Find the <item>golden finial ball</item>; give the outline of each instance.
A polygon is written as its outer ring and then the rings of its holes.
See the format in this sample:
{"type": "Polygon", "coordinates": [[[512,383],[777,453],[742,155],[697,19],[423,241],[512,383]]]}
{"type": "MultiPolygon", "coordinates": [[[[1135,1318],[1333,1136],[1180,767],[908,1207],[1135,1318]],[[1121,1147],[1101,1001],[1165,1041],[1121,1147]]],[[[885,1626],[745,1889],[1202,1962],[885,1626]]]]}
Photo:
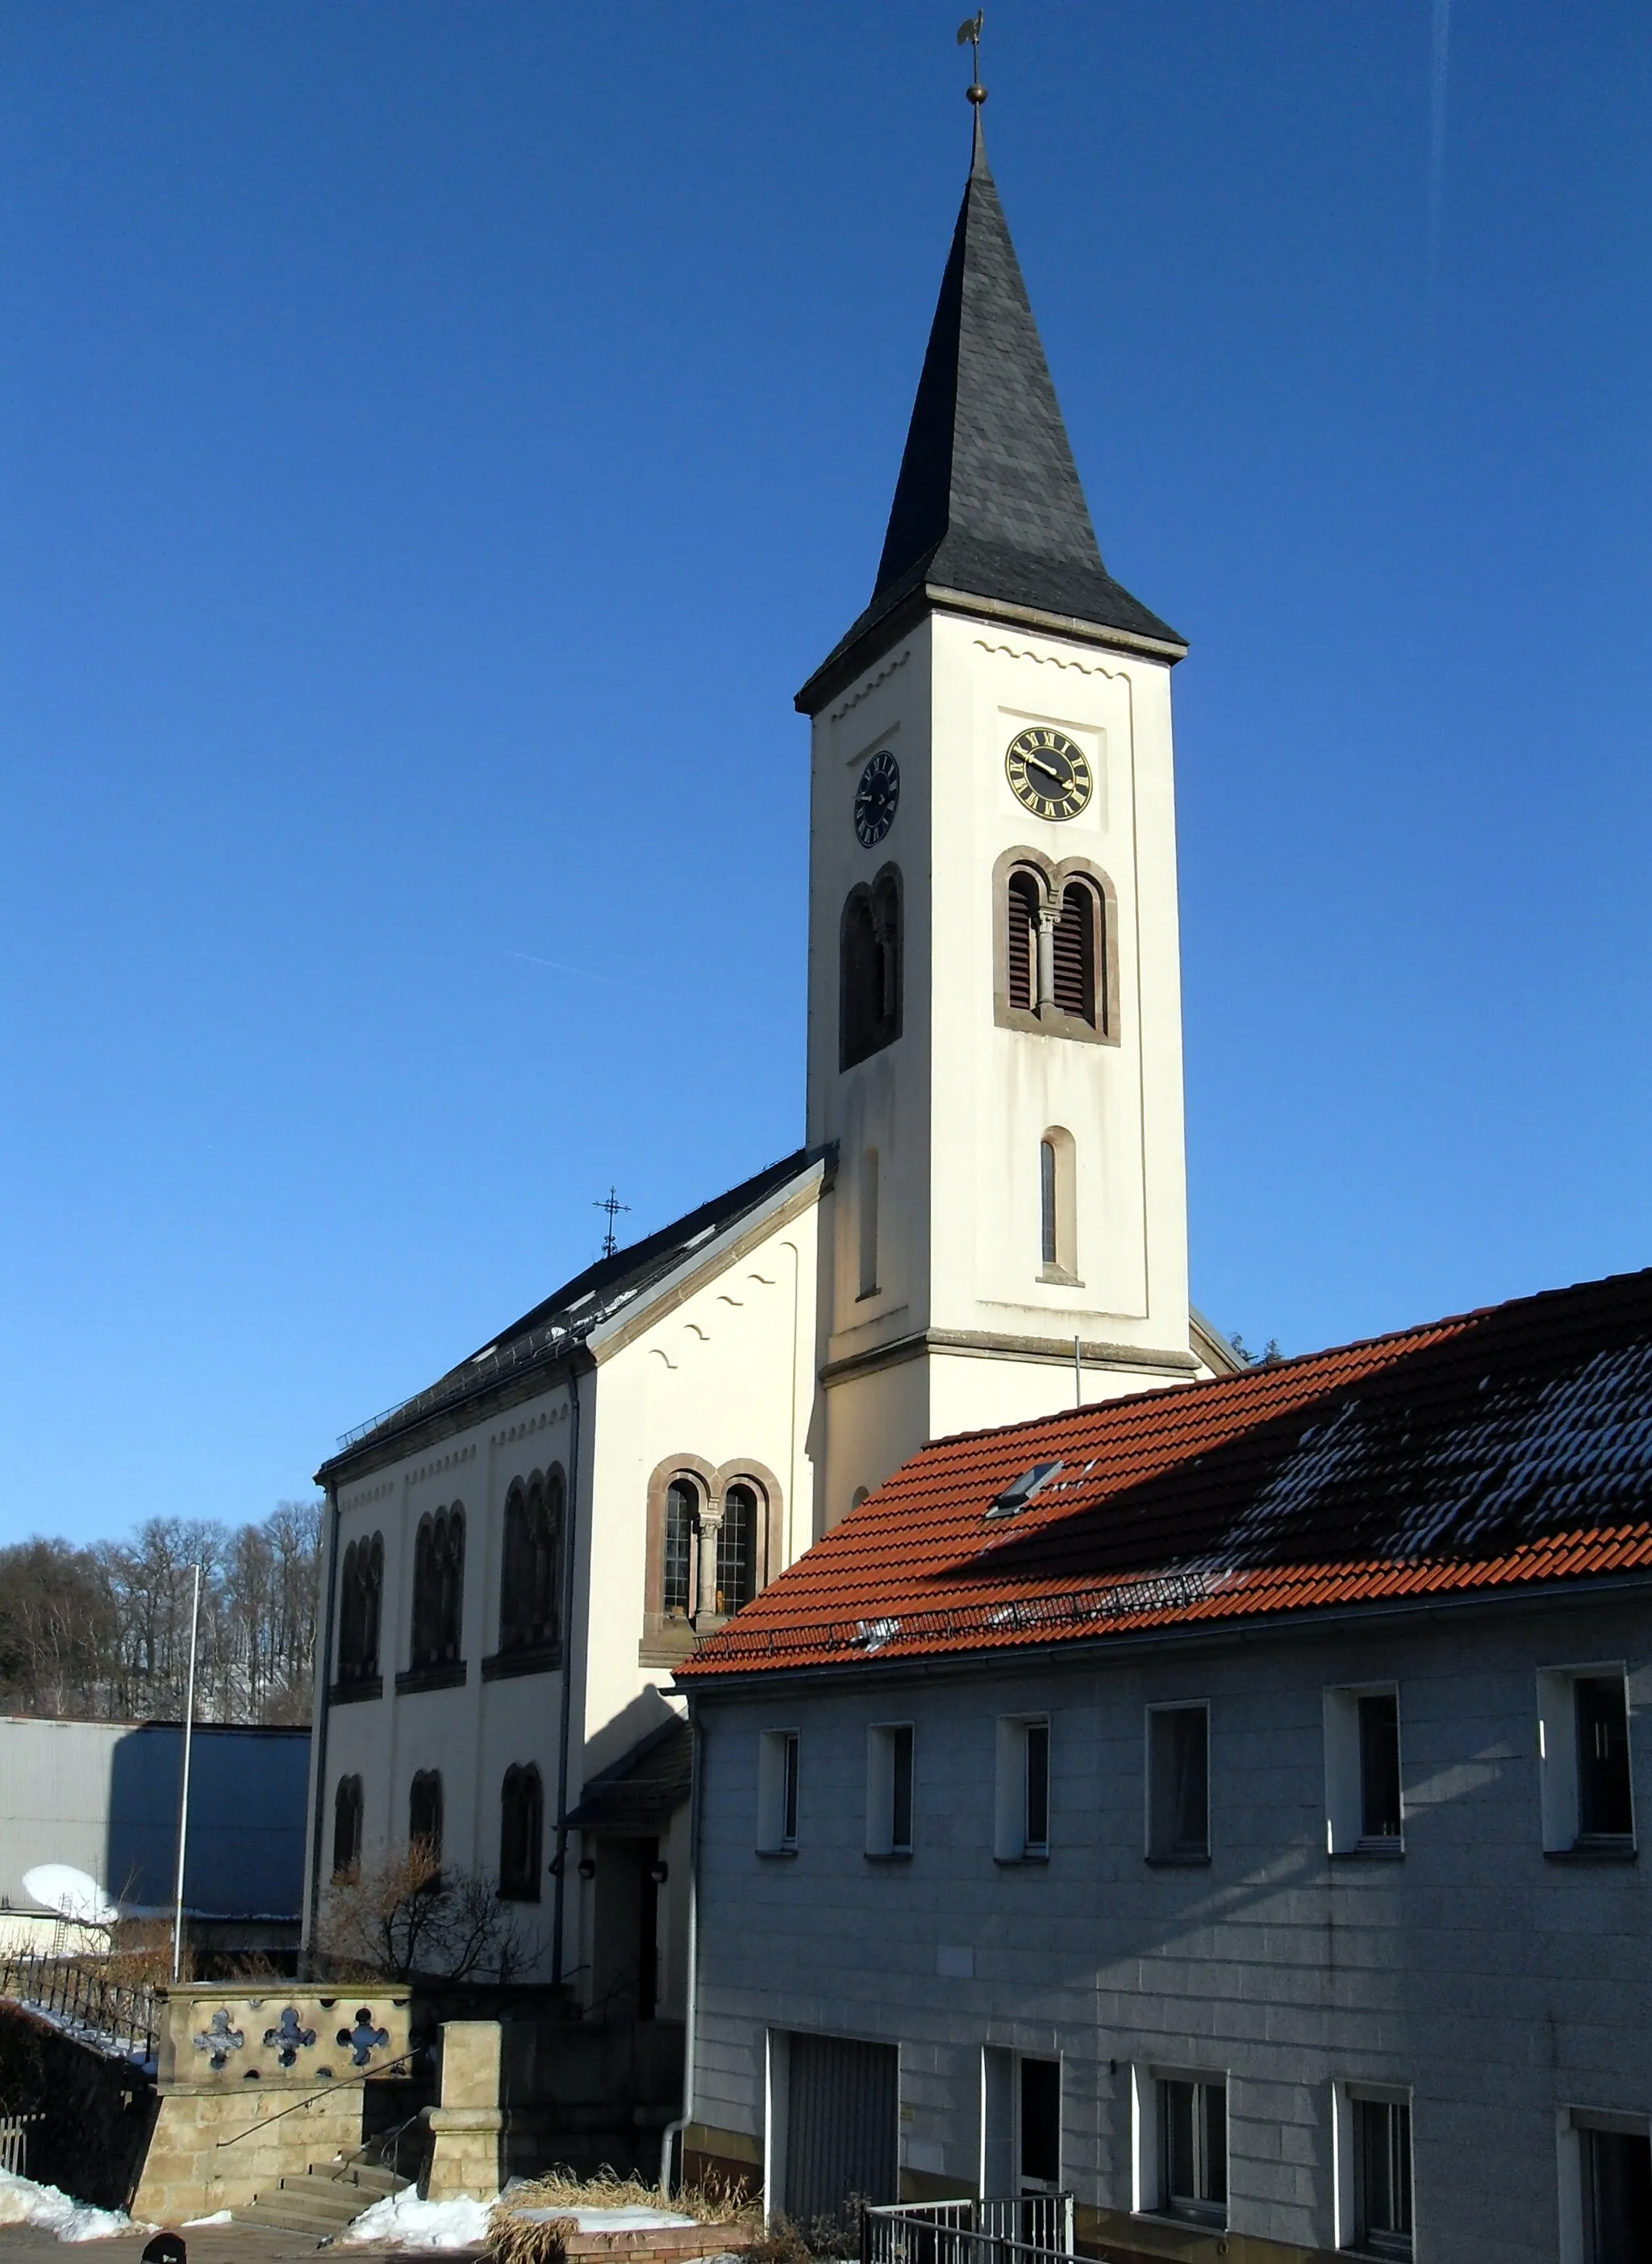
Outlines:
{"type": "Polygon", "coordinates": [[[972,83],[966,91],[967,98],[972,104],[979,106],[986,101],[987,91],[980,83],[972,83]]]}

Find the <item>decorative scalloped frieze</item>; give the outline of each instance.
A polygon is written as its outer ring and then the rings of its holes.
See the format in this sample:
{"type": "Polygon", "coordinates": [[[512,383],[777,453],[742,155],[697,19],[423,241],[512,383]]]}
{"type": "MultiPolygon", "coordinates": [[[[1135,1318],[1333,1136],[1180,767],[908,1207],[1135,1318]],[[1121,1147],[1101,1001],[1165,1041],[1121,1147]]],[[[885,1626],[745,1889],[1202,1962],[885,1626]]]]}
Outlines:
{"type": "Polygon", "coordinates": [[[1068,658],[1054,652],[1041,653],[1030,649],[977,637],[974,641],[978,648],[989,654],[999,653],[1012,658],[1030,660],[1039,665],[1054,665],[1062,670],[1070,670],[1088,675],[1098,675],[1110,678],[1128,671],[1124,669],[1112,669],[1100,664],[1088,664],[1076,658],[1068,658]]]}
{"type": "Polygon", "coordinates": [[[905,664],[910,657],[911,648],[907,647],[852,693],[843,703],[832,712],[830,721],[841,720],[905,664]]]}

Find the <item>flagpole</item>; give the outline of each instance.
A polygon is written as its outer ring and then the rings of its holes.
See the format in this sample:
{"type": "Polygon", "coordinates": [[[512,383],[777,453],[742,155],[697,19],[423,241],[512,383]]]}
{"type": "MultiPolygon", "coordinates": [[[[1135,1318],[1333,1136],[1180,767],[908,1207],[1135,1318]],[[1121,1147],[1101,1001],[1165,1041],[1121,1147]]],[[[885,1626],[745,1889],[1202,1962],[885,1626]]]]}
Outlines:
{"type": "Polygon", "coordinates": [[[194,1568],[190,1644],[183,1740],[171,1978],[174,1985],[181,1980],[184,1907],[189,1796],[201,1570],[199,1562],[194,1568]]]}

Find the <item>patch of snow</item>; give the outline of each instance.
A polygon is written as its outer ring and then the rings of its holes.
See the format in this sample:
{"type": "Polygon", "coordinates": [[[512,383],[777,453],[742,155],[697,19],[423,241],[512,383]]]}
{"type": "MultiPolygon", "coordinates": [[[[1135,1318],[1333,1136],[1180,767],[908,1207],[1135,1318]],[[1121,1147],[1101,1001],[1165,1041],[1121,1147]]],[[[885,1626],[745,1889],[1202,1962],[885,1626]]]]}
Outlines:
{"type": "Polygon", "coordinates": [[[419,2199],[411,2187],[372,2204],[349,2224],[341,2238],[345,2243],[428,2250],[479,2247],[486,2242],[491,2202],[464,2199],[440,2202],[419,2199]]]}
{"type": "Polygon", "coordinates": [[[150,2228],[135,2224],[125,2212],[106,2210],[75,2199],[54,2187],[45,2186],[11,2173],[0,2171],[0,2224],[26,2224],[52,2234],[61,2241],[76,2243],[106,2239],[150,2228]]]}
{"type": "Polygon", "coordinates": [[[228,2208],[204,2217],[185,2221],[183,2230],[227,2224],[233,2221],[233,2212],[228,2208]]]}

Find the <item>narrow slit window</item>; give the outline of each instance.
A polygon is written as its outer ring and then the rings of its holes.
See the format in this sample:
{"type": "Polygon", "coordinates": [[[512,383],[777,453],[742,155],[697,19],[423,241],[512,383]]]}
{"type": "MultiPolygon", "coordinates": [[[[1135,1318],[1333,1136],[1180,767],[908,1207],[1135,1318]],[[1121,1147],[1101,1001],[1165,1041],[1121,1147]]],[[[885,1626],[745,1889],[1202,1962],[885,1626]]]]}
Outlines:
{"type": "Polygon", "coordinates": [[[1048,1854],[1050,1830],[1050,1729],[1047,1721],[1029,1722],[1025,1728],[1024,1851],[1029,1854],[1048,1854]]]}
{"type": "Polygon", "coordinates": [[[859,1295],[865,1298],[876,1295],[878,1288],[879,1181],[879,1159],[877,1149],[867,1149],[862,1155],[858,1183],[859,1273],[859,1295]]]}
{"type": "Polygon", "coordinates": [[[1041,1261],[1045,1270],[1053,1270],[1058,1265],[1058,1161],[1055,1143],[1047,1137],[1041,1142],[1039,1161],[1040,1177],[1041,1261]]]}

